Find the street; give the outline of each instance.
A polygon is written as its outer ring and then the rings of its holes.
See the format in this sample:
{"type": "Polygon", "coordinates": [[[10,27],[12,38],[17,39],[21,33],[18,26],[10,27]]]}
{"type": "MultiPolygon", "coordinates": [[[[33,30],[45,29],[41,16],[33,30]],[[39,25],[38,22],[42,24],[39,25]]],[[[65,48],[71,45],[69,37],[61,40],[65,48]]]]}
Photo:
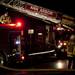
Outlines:
{"type": "Polygon", "coordinates": [[[52,56],[48,53],[46,54],[39,55],[27,56],[28,57],[23,60],[24,61],[20,60],[13,60],[16,59],[16,58],[12,56],[12,59],[10,56],[9,60],[10,59],[12,60],[6,61],[8,62],[4,65],[11,68],[15,68],[18,69],[16,68],[23,69],[28,69],[32,68],[37,69],[37,68],[44,69],[67,69],[68,67],[68,59],[66,58],[61,58],[54,56],[52,56]]]}
{"type": "Polygon", "coordinates": [[[7,64],[5,66],[10,68],[21,69],[32,69],[30,68],[35,69],[68,69],[68,60],[66,59],[62,59],[55,57],[48,57],[50,58],[43,56],[43,57],[39,55],[38,57],[34,56],[35,57],[31,57],[27,60],[26,60],[19,62],[15,62],[17,61],[13,62],[13,60],[8,63],[7,61],[7,64]]]}
{"type": "Polygon", "coordinates": [[[53,75],[51,74],[55,75],[64,74],[71,75],[73,75],[71,74],[75,72],[73,68],[72,70],[67,69],[67,60],[65,59],[59,59],[55,58],[49,59],[40,60],[43,58],[29,61],[28,65],[27,65],[24,63],[18,64],[14,64],[10,66],[4,66],[0,65],[0,75],[48,75],[50,74],[53,75]]]}
{"type": "Polygon", "coordinates": [[[33,68],[29,69],[15,69],[2,66],[0,66],[0,75],[47,75],[52,74],[50,75],[54,74],[52,75],[60,75],[61,74],[66,75],[64,74],[69,75],[73,75],[75,72],[75,70],[69,70],[65,69],[61,70],[53,69],[31,69],[33,68]]]}

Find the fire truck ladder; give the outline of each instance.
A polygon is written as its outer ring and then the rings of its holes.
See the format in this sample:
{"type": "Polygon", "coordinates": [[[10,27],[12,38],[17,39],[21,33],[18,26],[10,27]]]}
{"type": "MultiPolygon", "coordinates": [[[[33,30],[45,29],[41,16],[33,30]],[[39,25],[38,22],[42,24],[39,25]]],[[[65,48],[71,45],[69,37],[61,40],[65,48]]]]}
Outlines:
{"type": "MultiPolygon", "coordinates": [[[[29,5],[35,8],[36,7],[45,9],[47,12],[47,9],[49,13],[57,12],[56,13],[56,14],[60,13],[58,12],[44,8],[30,3],[24,1],[18,0],[0,0],[0,5],[2,5],[6,7],[11,8],[17,11],[26,15],[29,15],[40,19],[49,24],[51,24],[51,22],[57,23],[61,23],[61,20],[55,18],[49,17],[48,18],[45,14],[44,16],[43,13],[41,14],[38,12],[31,11],[27,8],[25,7],[28,5],[29,5]]],[[[72,28],[66,25],[63,25],[63,26],[72,30],[74,30],[72,28]]]]}
{"type": "MultiPolygon", "coordinates": [[[[31,5],[31,6],[38,7],[38,8],[43,8],[44,7],[36,6],[36,5],[24,1],[21,1],[21,0],[0,0],[0,4],[6,7],[11,8],[26,15],[24,14],[30,15],[30,16],[36,17],[48,23],[50,23],[50,22],[54,22],[54,23],[60,23],[60,20],[51,17],[48,17],[42,14],[40,14],[38,12],[34,12],[33,11],[32,12],[25,8],[26,7],[26,5],[31,5]]],[[[45,10],[47,10],[52,13],[54,12],[48,9],[45,10]]],[[[56,13],[58,13],[56,12],[56,13]]],[[[45,9],[45,8],[44,8],[45,9]]],[[[54,11],[55,12],[55,11],[54,11]]]]}

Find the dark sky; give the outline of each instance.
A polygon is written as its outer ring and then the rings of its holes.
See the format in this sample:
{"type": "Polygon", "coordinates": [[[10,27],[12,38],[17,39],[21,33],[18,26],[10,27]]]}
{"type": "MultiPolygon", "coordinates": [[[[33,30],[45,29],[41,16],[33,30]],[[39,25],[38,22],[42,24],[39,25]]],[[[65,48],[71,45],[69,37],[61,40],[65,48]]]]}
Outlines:
{"type": "Polygon", "coordinates": [[[74,4],[75,6],[74,2],[75,4],[74,0],[24,0],[22,1],[26,1],[37,5],[42,6],[46,8],[58,11],[62,13],[67,14],[71,16],[75,17],[75,8],[74,4]]]}

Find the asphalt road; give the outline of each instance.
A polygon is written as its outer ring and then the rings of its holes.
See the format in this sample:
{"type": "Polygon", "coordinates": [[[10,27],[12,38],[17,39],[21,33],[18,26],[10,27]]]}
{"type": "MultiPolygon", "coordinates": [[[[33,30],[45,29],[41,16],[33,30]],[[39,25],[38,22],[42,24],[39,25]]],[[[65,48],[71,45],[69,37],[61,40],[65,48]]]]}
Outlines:
{"type": "Polygon", "coordinates": [[[6,66],[9,67],[14,68],[18,69],[16,68],[23,69],[28,69],[32,68],[36,69],[40,68],[38,69],[67,69],[68,67],[67,68],[68,63],[66,59],[62,59],[52,58],[43,58],[39,57],[39,58],[36,57],[32,59],[31,57],[28,61],[27,61],[19,63],[14,63],[13,60],[6,66]]]}
{"type": "Polygon", "coordinates": [[[16,69],[8,68],[0,66],[0,75],[61,75],[59,74],[68,75],[75,75],[72,73],[75,73],[75,70],[69,70],[65,69],[63,70],[49,69],[16,69]]]}
{"type": "Polygon", "coordinates": [[[11,66],[12,67],[8,66],[10,67],[6,66],[8,67],[0,65],[0,75],[53,75],[51,74],[56,75],[62,74],[65,75],[63,74],[69,75],[73,75],[71,74],[75,73],[75,70],[68,70],[67,67],[67,60],[65,60],[61,59],[63,60],[58,59],[60,60],[54,59],[55,60],[48,59],[50,60],[43,60],[45,61],[39,60],[35,61],[37,60],[33,61],[30,61],[31,65],[30,65],[27,67],[25,67],[25,65],[20,66],[22,65],[20,64],[17,65],[17,67],[14,63],[13,67],[11,66]],[[16,67],[15,68],[15,66],[16,66],[16,67]]]}

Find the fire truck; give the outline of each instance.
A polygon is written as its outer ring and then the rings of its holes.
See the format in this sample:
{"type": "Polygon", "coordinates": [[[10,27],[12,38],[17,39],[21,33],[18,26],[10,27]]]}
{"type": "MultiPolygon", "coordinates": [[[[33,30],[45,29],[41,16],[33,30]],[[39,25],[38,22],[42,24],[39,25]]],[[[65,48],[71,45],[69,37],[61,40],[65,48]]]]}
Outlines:
{"type": "MultiPolygon", "coordinates": [[[[0,45],[1,43],[0,48],[2,52],[2,50],[4,51],[0,54],[4,55],[2,54],[6,55],[5,57],[8,61],[7,57],[14,56],[15,56],[15,51],[17,55],[18,54],[22,54],[20,55],[26,54],[28,56],[32,56],[36,57],[35,56],[40,58],[39,54],[40,56],[41,54],[43,58],[44,56],[44,60],[46,57],[50,57],[50,55],[52,55],[56,56],[55,51],[56,46],[55,35],[54,30],[56,25],[60,23],[61,23],[61,18],[62,14],[59,12],[58,12],[44,8],[30,3],[24,1],[18,0],[0,0],[0,5],[1,5],[8,8],[13,9],[13,10],[22,14],[26,17],[24,21],[25,23],[24,25],[20,23],[24,23],[23,22],[19,20],[19,22],[12,24],[14,23],[10,23],[11,21],[10,19],[9,21],[7,20],[1,21],[2,17],[0,20],[1,24],[0,25],[0,36],[1,34],[0,41],[0,45]],[[46,56],[45,56],[42,54],[46,54],[46,56]],[[1,40],[2,39],[4,40],[1,40]]],[[[26,58],[22,56],[21,56],[23,61],[26,58]]],[[[5,17],[6,15],[8,13],[5,13],[5,17]]]]}
{"type": "Polygon", "coordinates": [[[0,59],[1,57],[0,61],[3,65],[4,62],[7,62],[9,57],[11,56],[15,56],[15,54],[17,54],[21,55],[21,41],[22,31],[23,27],[22,29],[23,23],[20,19],[16,19],[18,20],[14,23],[11,23],[11,18],[9,17],[7,12],[5,13],[4,14],[0,16],[0,37],[1,35],[0,40],[0,59]]]}

